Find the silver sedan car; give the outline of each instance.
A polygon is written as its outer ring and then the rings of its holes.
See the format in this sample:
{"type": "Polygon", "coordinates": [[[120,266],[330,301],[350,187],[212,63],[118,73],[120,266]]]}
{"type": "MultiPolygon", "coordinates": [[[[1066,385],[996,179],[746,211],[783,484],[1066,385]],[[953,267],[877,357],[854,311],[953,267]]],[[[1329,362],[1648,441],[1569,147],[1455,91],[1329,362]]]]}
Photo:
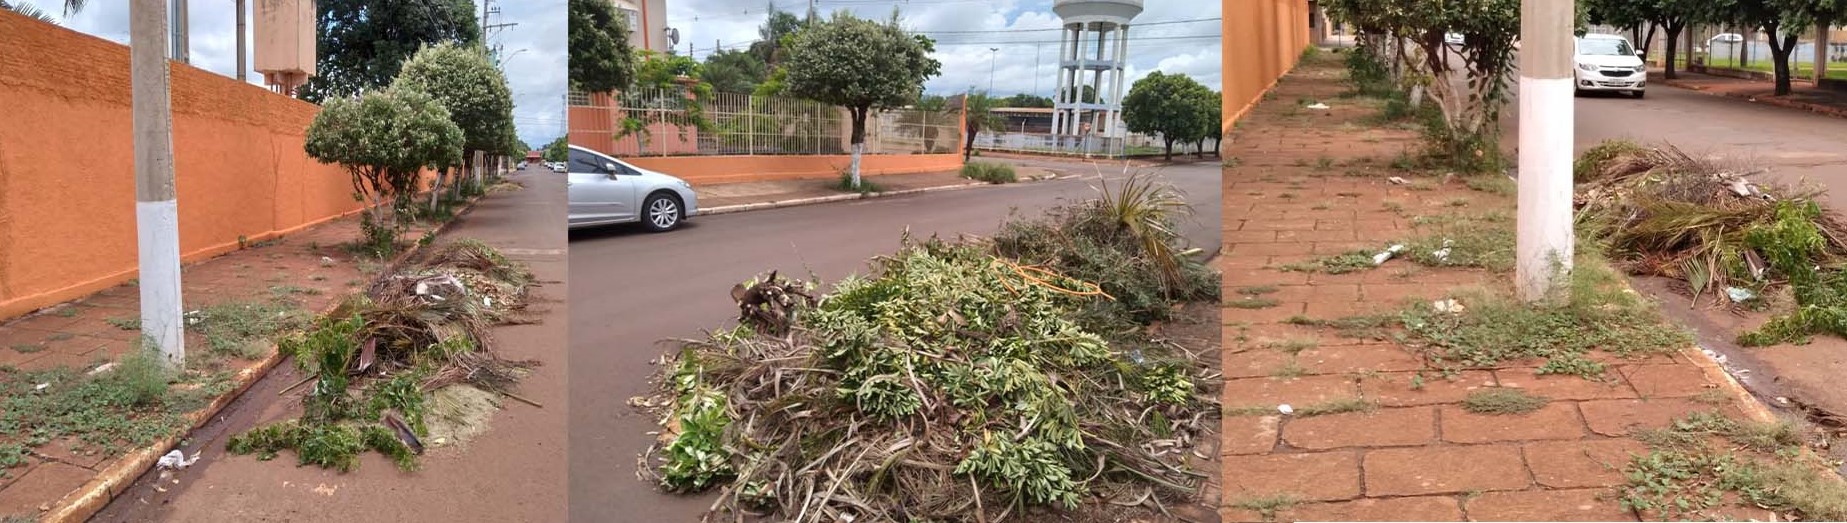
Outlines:
{"type": "Polygon", "coordinates": [[[567,163],[569,212],[568,219],[570,229],[626,223],[639,223],[649,231],[660,232],[672,230],[697,213],[697,198],[690,184],[682,179],[637,167],[607,155],[572,144],[569,148],[567,163]]]}

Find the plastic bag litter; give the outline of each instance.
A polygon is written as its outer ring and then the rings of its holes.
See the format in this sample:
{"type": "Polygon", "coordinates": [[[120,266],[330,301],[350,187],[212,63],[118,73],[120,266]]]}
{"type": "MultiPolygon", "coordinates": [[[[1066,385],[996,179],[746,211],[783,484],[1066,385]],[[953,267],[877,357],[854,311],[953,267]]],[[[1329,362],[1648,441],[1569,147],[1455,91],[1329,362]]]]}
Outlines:
{"type": "Polygon", "coordinates": [[[1278,406],[1278,411],[1283,414],[1286,415],[1292,414],[1294,410],[1290,405],[1286,404],[1282,404],[1278,406]]]}
{"type": "Polygon", "coordinates": [[[1313,104],[1307,105],[1306,108],[1316,110],[1325,110],[1331,107],[1323,103],[1318,102],[1313,104]]]}
{"type": "Polygon", "coordinates": [[[1432,252],[1432,256],[1439,261],[1446,261],[1451,252],[1452,241],[1448,239],[1444,239],[1442,248],[1441,248],[1432,252]]]}
{"type": "Polygon", "coordinates": [[[1389,247],[1383,251],[1377,254],[1373,258],[1373,263],[1375,266],[1383,264],[1387,260],[1391,259],[1394,255],[1403,251],[1405,246],[1401,244],[1396,244],[1389,247]]]}
{"type": "Polygon", "coordinates": [[[1460,302],[1454,299],[1437,300],[1432,304],[1434,309],[1439,312],[1454,314],[1460,314],[1466,309],[1460,302]]]}
{"type": "Polygon", "coordinates": [[[199,459],[198,453],[189,459],[182,450],[175,449],[160,458],[157,463],[157,467],[161,469],[183,469],[188,467],[199,459]]]}
{"type": "Polygon", "coordinates": [[[1728,298],[1734,303],[1744,302],[1752,299],[1756,297],[1756,293],[1748,289],[1737,287],[1727,287],[1725,290],[1728,298]]]}

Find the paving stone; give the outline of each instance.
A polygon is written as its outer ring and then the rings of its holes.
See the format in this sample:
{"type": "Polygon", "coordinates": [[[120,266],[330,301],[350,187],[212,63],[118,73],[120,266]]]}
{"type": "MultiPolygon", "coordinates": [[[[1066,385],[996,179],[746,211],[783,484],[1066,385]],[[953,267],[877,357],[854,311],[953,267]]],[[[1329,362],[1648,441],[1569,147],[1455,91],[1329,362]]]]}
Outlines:
{"type": "Polygon", "coordinates": [[[76,466],[54,462],[46,462],[33,467],[16,481],[0,491],[0,514],[38,514],[40,506],[54,502],[89,481],[94,476],[93,472],[76,466]]]}
{"type": "Polygon", "coordinates": [[[1566,440],[1583,438],[1586,431],[1575,406],[1568,402],[1553,402],[1533,412],[1522,414],[1477,414],[1455,406],[1442,407],[1442,437],[1444,441],[1458,443],[1482,443],[1508,441],[1547,440],[1566,440]]]}
{"type": "Polygon", "coordinates": [[[1459,493],[1473,491],[1517,490],[1529,487],[1531,483],[1518,446],[1512,445],[1474,445],[1466,446],[1446,445],[1436,446],[1367,450],[1364,455],[1366,494],[1370,496],[1397,496],[1459,493]]]}
{"type": "MultiPolygon", "coordinates": [[[[1714,406],[1682,398],[1645,399],[1584,401],[1579,406],[1588,426],[1596,434],[1608,436],[1625,436],[1638,429],[1666,427],[1674,420],[1693,413],[1713,410],[1714,406]]],[[[1734,416],[1735,409],[1721,409],[1720,411],[1734,416]]]]}
{"type": "Polygon", "coordinates": [[[1226,416],[1221,423],[1223,434],[1222,452],[1228,455],[1260,454],[1272,451],[1276,445],[1281,416],[1226,416]]]}
{"type": "Polygon", "coordinates": [[[1628,438],[1614,438],[1604,440],[1537,442],[1529,443],[1523,446],[1526,462],[1532,470],[1537,481],[1541,486],[1555,488],[1606,487],[1620,485],[1627,481],[1621,470],[1630,463],[1632,455],[1645,454],[1649,451],[1644,443],[1628,438]]]}
{"type": "Polygon", "coordinates": [[[1436,438],[1435,409],[1430,406],[1395,409],[1382,409],[1370,412],[1356,412],[1290,419],[1283,427],[1283,441],[1293,447],[1311,450],[1322,450],[1345,447],[1378,447],[1432,444],[1436,438]]]}
{"type": "Polygon", "coordinates": [[[1635,365],[1621,368],[1621,373],[1632,385],[1640,396],[1644,398],[1693,397],[1713,388],[1717,388],[1706,379],[1705,370],[1690,364],[1676,365],[1635,365]]]}
{"type": "Polygon", "coordinates": [[[1352,521],[1384,522],[1397,521],[1435,522],[1440,521],[1464,521],[1457,498],[1449,496],[1421,496],[1393,498],[1366,498],[1352,501],[1302,504],[1280,512],[1277,521],[1323,521],[1327,522],[1352,521]]]}
{"type": "Polygon", "coordinates": [[[1489,492],[1464,501],[1464,505],[1472,521],[1586,521],[1594,522],[1637,521],[1634,512],[1623,510],[1608,489],[1578,489],[1574,490],[1535,490],[1512,492],[1489,492]]]}
{"type": "Polygon", "coordinates": [[[1298,408],[1330,401],[1354,398],[1358,396],[1351,377],[1337,375],[1326,375],[1295,378],[1254,378],[1226,380],[1222,393],[1222,404],[1228,408],[1255,406],[1272,407],[1282,404],[1289,404],[1298,408]]]}
{"type": "Polygon", "coordinates": [[[1569,375],[1537,375],[1532,368],[1495,369],[1494,374],[1501,386],[1522,389],[1531,394],[1555,400],[1578,400],[1637,398],[1633,389],[1628,386],[1619,373],[1610,373],[1606,381],[1597,381],[1569,375]]]}
{"type": "Polygon", "coordinates": [[[1445,379],[1435,373],[1426,373],[1420,384],[1414,379],[1417,374],[1408,372],[1388,373],[1363,379],[1360,384],[1363,396],[1386,406],[1405,406],[1428,405],[1459,402],[1475,391],[1495,386],[1494,375],[1488,371],[1461,371],[1453,380],[1445,379]]]}
{"type": "Polygon", "coordinates": [[[1221,469],[1224,481],[1223,498],[1228,506],[1239,500],[1253,497],[1286,494],[1307,501],[1329,501],[1355,498],[1360,495],[1360,470],[1358,453],[1344,451],[1335,452],[1271,454],[1247,456],[1225,456],[1221,469]]]}

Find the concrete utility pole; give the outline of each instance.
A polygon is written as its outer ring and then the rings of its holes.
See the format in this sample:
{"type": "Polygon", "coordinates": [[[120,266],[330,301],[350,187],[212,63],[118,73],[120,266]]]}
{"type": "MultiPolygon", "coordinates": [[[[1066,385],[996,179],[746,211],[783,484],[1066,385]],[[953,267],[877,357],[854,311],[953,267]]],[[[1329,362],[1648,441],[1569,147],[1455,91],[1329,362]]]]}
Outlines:
{"type": "Polygon", "coordinates": [[[247,81],[248,60],[247,62],[246,0],[235,0],[235,6],[237,19],[236,24],[237,37],[236,42],[236,58],[237,62],[236,71],[236,79],[240,82],[247,81]]]}
{"type": "Polygon", "coordinates": [[[172,141],[172,121],[167,41],[167,13],[165,0],[131,0],[131,63],[133,126],[135,165],[137,234],[141,327],[144,340],[155,345],[170,368],[183,368],[185,360],[183,331],[177,209],[172,141]]]}
{"type": "Polygon", "coordinates": [[[998,47],[990,48],[991,55],[990,66],[990,79],[987,92],[988,96],[993,96],[993,85],[995,69],[995,62],[997,58],[998,47]]]}
{"type": "Polygon", "coordinates": [[[1568,285],[1574,251],[1572,155],[1574,116],[1574,86],[1572,58],[1574,51],[1575,0],[1521,0],[1521,49],[1519,55],[1519,121],[1516,285],[1521,299],[1530,303],[1546,300],[1568,285]]]}

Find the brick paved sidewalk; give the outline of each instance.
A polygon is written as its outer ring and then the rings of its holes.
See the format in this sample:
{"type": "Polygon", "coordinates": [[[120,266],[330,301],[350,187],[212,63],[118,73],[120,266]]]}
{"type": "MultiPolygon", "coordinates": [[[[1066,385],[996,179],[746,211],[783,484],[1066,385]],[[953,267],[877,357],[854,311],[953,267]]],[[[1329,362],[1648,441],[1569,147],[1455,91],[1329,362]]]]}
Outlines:
{"type": "MultiPolygon", "coordinates": [[[[377,260],[358,256],[344,246],[361,237],[357,215],[337,219],[294,234],[186,266],[181,273],[185,310],[196,311],[217,305],[259,305],[314,314],[359,291],[383,265],[377,260]]],[[[139,335],[139,289],[131,282],[73,301],[0,323],[0,365],[27,372],[67,367],[82,372],[116,360],[135,347],[139,335]]],[[[73,437],[64,437],[30,450],[20,465],[0,470],[0,517],[37,514],[54,508],[136,448],[113,453],[83,446],[73,437]]],[[[203,374],[222,373],[236,374],[260,369],[275,351],[269,340],[252,340],[251,346],[230,348],[242,354],[215,351],[198,327],[189,327],[186,336],[188,367],[203,374]]],[[[404,235],[405,240],[417,240],[430,226],[419,226],[404,235]]],[[[19,442],[0,433],[0,445],[19,442]]]]}
{"type": "Polygon", "coordinates": [[[1816,88],[1802,79],[1796,79],[1792,85],[1792,93],[1785,96],[1774,96],[1774,82],[1680,71],[1675,80],[1666,80],[1658,74],[1652,75],[1652,79],[1670,86],[1699,91],[1710,94],[1742,99],[1799,110],[1803,110],[1840,118],[1847,118],[1847,92],[1816,88]]]}
{"type": "MultiPolygon", "coordinates": [[[[1630,436],[1644,427],[1659,427],[1688,414],[1716,409],[1738,415],[1737,397],[1721,394],[1723,376],[1677,353],[1630,361],[1595,352],[1592,357],[1610,364],[1606,382],[1534,373],[1539,362],[1523,361],[1461,371],[1446,380],[1414,351],[1396,343],[1340,337],[1335,331],[1299,325],[1290,318],[1328,320],[1403,309],[1404,301],[1441,299],[1457,290],[1511,281],[1511,276],[1478,269],[1434,269],[1397,259],[1378,269],[1339,274],[1283,271],[1279,265],[1381,246],[1408,233],[1412,217],[1466,205],[1472,212],[1514,209],[1511,198],[1424,176],[1404,185],[1389,183],[1383,166],[1417,139],[1412,131],[1367,123],[1377,106],[1343,97],[1342,71],[1329,59],[1292,72],[1234,131],[1224,183],[1225,252],[1221,257],[1227,301],[1258,291],[1275,306],[1226,307],[1222,520],[1227,521],[1562,521],[1633,521],[1639,516],[1621,506],[1616,491],[1632,453],[1646,453],[1646,446],[1630,436]],[[1552,400],[1537,411],[1515,415],[1475,414],[1460,407],[1470,393],[1512,387],[1552,400]],[[1344,413],[1314,415],[1313,408],[1370,404],[1344,413]],[[1307,110],[1302,100],[1326,101],[1332,110],[1307,110]],[[1286,403],[1295,414],[1278,411],[1286,403]]],[[[1772,515],[1761,511],[1734,511],[1736,517],[1764,519],[1772,515]]]]}

